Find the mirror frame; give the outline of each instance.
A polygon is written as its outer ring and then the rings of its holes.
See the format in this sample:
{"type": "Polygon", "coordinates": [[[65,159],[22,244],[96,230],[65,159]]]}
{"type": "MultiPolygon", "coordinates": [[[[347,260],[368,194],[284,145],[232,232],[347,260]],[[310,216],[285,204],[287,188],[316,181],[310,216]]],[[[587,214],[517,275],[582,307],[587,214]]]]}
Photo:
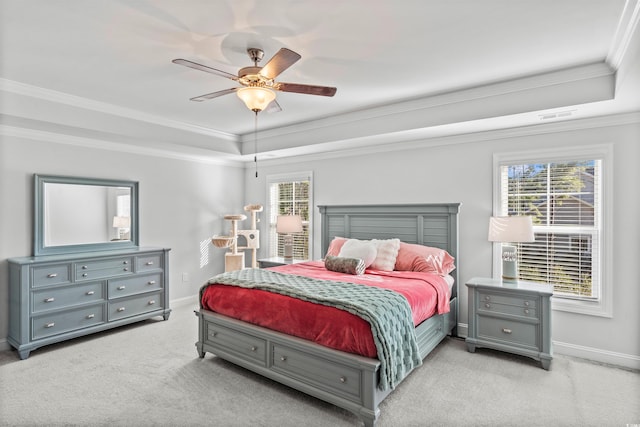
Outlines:
{"type": "Polygon", "coordinates": [[[138,182],[121,180],[103,179],[34,174],[34,256],[98,251],[137,248],[139,241],[138,188],[138,182]],[[44,186],[50,183],[80,185],[91,185],[113,187],[126,187],[131,190],[130,197],[131,203],[130,210],[131,214],[130,235],[130,240],[124,241],[113,241],[81,244],[50,246],[45,246],[44,207],[44,186]]]}

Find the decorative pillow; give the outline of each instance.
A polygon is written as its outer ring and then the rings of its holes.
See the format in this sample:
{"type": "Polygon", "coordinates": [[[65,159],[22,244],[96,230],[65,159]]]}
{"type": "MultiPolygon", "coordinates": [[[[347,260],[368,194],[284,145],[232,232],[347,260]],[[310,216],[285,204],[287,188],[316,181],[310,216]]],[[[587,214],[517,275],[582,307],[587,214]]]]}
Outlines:
{"type": "Polygon", "coordinates": [[[436,273],[443,276],[447,275],[455,269],[454,259],[449,253],[442,249],[415,244],[410,244],[401,242],[395,265],[395,269],[399,271],[412,271],[436,273]]]}
{"type": "Polygon", "coordinates": [[[393,271],[395,266],[396,260],[400,246],[400,240],[396,238],[394,239],[380,240],[376,239],[370,240],[377,247],[377,254],[375,259],[371,265],[371,268],[384,271],[393,271]]]}
{"type": "Polygon", "coordinates": [[[348,239],[343,245],[340,250],[338,256],[346,258],[356,258],[364,260],[365,268],[369,268],[376,258],[377,252],[377,248],[371,241],[367,241],[355,239],[348,239]]]}
{"type": "Polygon", "coordinates": [[[360,275],[364,274],[366,267],[363,259],[355,258],[338,257],[327,255],[324,260],[326,269],[336,272],[355,275],[360,275]]]}
{"type": "Polygon", "coordinates": [[[328,256],[338,256],[339,252],[340,252],[341,248],[348,239],[347,238],[339,237],[333,237],[335,238],[331,241],[326,254],[328,256]]]}

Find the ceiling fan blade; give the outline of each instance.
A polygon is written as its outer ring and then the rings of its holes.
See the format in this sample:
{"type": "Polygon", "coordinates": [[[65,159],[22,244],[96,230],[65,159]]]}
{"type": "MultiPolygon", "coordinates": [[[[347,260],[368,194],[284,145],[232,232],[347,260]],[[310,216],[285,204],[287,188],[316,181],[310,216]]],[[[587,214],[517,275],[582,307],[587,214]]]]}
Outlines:
{"type": "Polygon", "coordinates": [[[298,53],[286,48],[281,48],[269,61],[261,70],[259,74],[269,79],[273,79],[300,59],[301,57],[298,53]]]}
{"type": "Polygon", "coordinates": [[[282,111],[282,109],[278,102],[274,99],[264,110],[264,112],[269,113],[274,113],[282,111]]]}
{"type": "Polygon", "coordinates": [[[230,88],[232,89],[227,89],[207,94],[196,97],[189,99],[192,101],[200,102],[211,99],[215,98],[232,93],[236,92],[239,88],[230,88]]]}
{"type": "Polygon", "coordinates": [[[331,97],[335,95],[337,88],[333,87],[310,85],[299,84],[291,83],[287,83],[280,82],[278,85],[278,90],[285,92],[289,92],[305,94],[325,96],[331,97]]]}
{"type": "Polygon", "coordinates": [[[174,59],[172,62],[176,64],[181,65],[198,70],[214,74],[234,80],[236,80],[239,78],[235,75],[221,70],[216,69],[196,63],[188,60],[182,59],[174,59]]]}

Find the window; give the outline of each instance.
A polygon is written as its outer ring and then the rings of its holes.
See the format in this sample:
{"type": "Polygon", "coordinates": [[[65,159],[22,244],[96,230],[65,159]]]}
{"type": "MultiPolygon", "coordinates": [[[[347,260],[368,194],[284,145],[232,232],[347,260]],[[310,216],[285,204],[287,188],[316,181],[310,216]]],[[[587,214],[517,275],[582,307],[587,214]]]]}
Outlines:
{"type": "MultiPolygon", "coordinates": [[[[533,217],[535,242],[517,244],[519,279],[552,284],[554,288],[554,308],[572,311],[610,316],[611,300],[610,280],[606,280],[604,260],[605,236],[604,183],[609,180],[606,174],[609,149],[582,150],[569,151],[514,155],[496,155],[496,196],[494,202],[494,215],[528,215],[533,217]]],[[[494,252],[494,266],[500,254],[494,252]]]]}
{"type": "Polygon", "coordinates": [[[310,259],[312,211],[313,202],[312,197],[312,172],[267,176],[267,186],[269,209],[268,215],[269,221],[268,231],[269,249],[269,257],[284,256],[284,236],[276,234],[276,221],[278,215],[287,214],[293,214],[302,216],[303,232],[294,235],[293,255],[295,259],[310,259]]]}

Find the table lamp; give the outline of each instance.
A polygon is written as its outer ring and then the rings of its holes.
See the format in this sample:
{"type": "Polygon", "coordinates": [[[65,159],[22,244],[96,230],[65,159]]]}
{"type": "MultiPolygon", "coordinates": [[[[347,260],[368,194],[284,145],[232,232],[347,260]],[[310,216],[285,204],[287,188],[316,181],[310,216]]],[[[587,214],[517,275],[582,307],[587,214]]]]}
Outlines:
{"type": "MultiPolygon", "coordinates": [[[[508,243],[531,242],[535,241],[531,216],[498,216],[490,218],[488,236],[488,240],[494,242],[508,243]]],[[[518,277],[517,252],[516,246],[502,244],[502,279],[508,281],[516,281],[518,277]]]]}
{"type": "Polygon", "coordinates": [[[293,237],[291,233],[298,233],[303,231],[301,216],[297,215],[280,215],[277,217],[276,232],[284,235],[284,256],[285,260],[293,260],[293,237]]]}

